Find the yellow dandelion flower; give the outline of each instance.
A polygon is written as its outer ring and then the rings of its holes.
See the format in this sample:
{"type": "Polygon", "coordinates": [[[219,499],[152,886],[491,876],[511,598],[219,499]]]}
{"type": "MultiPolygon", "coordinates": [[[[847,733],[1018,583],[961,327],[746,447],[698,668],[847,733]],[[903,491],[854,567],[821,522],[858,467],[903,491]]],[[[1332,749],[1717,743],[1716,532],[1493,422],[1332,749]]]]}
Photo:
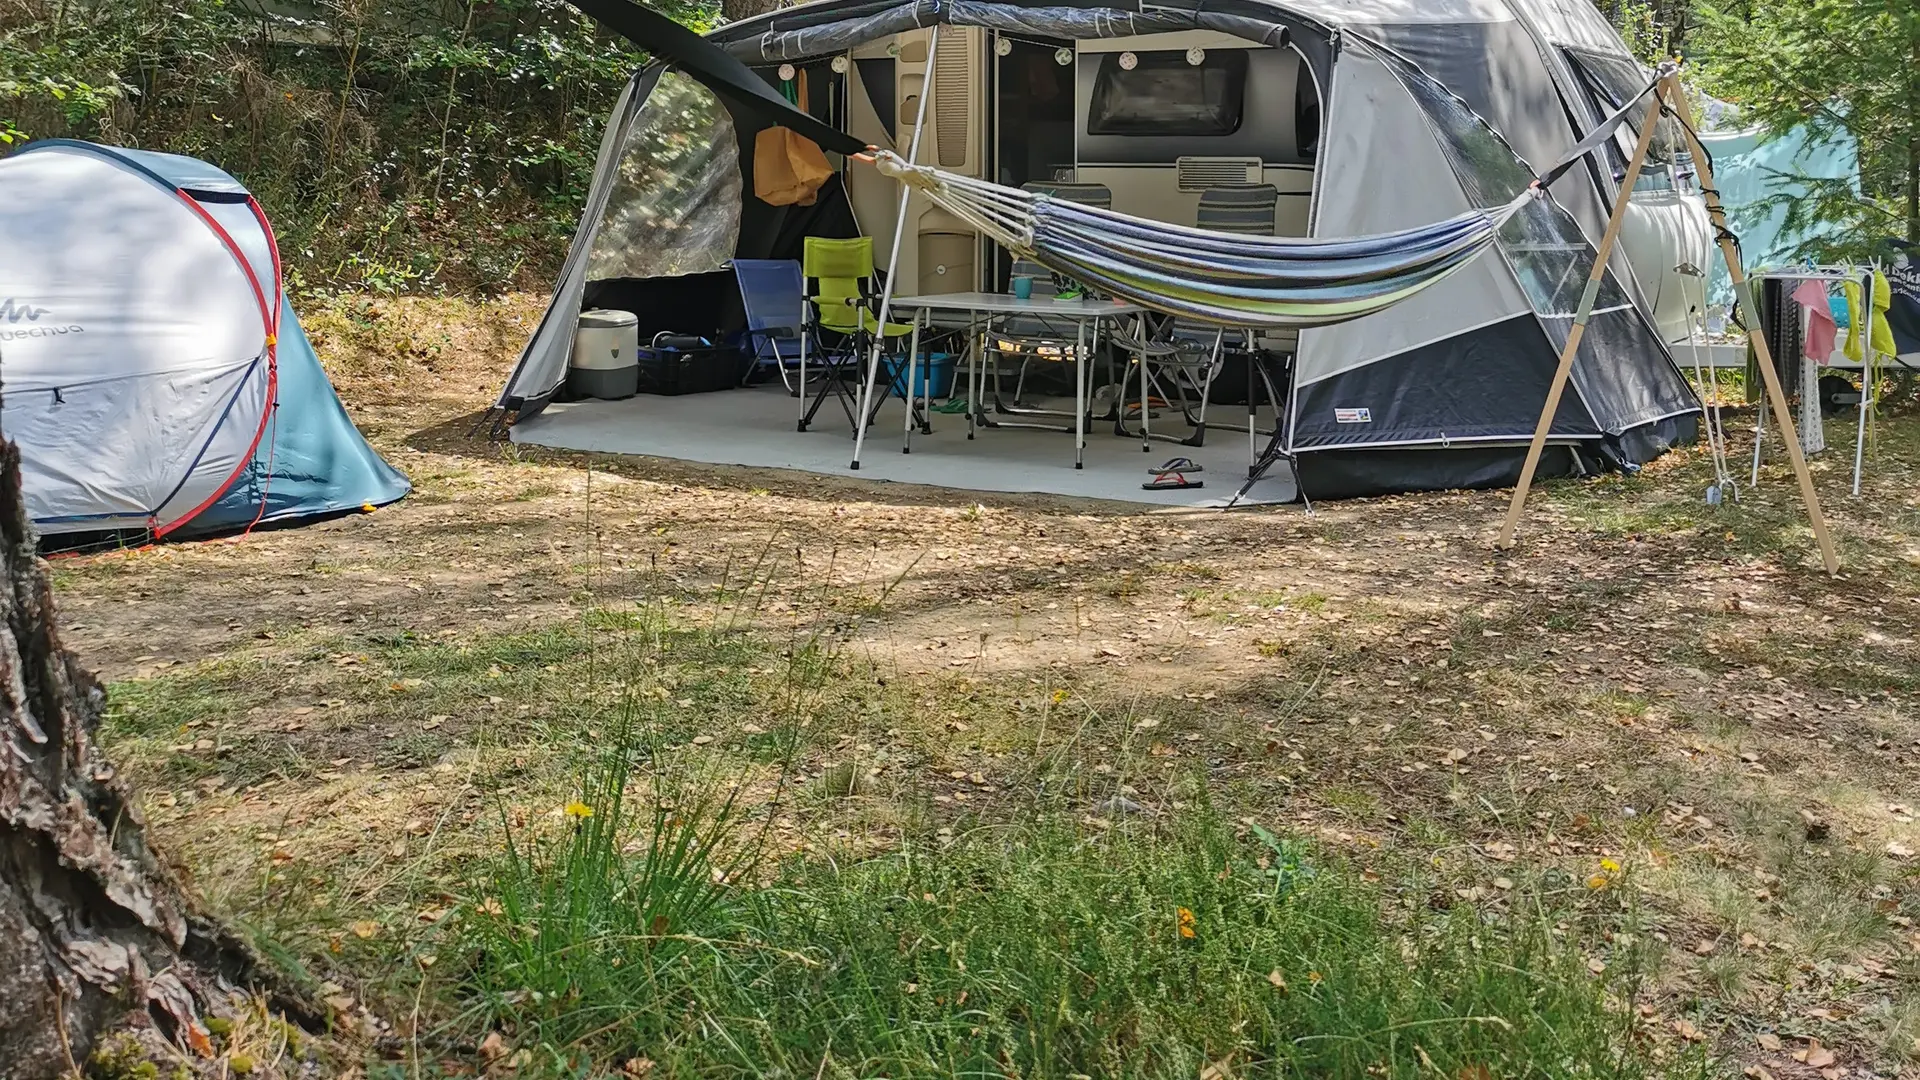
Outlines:
{"type": "Polygon", "coordinates": [[[592,816],[594,812],[592,807],[580,801],[574,801],[567,804],[564,808],[564,814],[579,821],[592,816]]]}
{"type": "Polygon", "coordinates": [[[1069,699],[1070,695],[1068,691],[1064,689],[1057,689],[1051,693],[1051,700],[1053,704],[1063,704],[1069,699]]]}
{"type": "Polygon", "coordinates": [[[1592,890],[1601,890],[1607,888],[1610,883],[1609,877],[1602,873],[1597,873],[1590,876],[1586,881],[1587,887],[1592,890]]]}
{"type": "Polygon", "coordinates": [[[1599,864],[1602,871],[1610,875],[1614,875],[1620,873],[1622,868],[1620,863],[1610,858],[1603,858],[1599,864]]]}
{"type": "Polygon", "coordinates": [[[1192,911],[1184,907],[1178,907],[1177,912],[1177,926],[1179,935],[1184,939],[1192,939],[1196,937],[1195,922],[1195,917],[1192,911]]]}

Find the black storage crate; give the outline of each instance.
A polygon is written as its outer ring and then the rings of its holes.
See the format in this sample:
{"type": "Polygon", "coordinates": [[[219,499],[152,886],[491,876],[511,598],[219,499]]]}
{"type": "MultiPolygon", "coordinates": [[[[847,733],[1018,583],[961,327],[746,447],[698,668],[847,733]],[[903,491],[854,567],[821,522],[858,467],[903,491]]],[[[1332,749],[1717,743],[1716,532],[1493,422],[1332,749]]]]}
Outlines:
{"type": "Polygon", "coordinates": [[[639,350],[639,393],[672,396],[731,389],[741,384],[745,371],[745,360],[737,349],[725,347],[674,348],[642,346],[639,350]]]}

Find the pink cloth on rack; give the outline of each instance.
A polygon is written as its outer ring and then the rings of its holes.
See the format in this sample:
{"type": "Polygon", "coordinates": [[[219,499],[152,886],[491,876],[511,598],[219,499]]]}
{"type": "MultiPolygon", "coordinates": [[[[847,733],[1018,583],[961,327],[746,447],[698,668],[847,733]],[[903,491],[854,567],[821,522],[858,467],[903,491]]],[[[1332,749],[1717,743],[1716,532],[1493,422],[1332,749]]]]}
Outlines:
{"type": "Polygon", "coordinates": [[[1837,327],[1832,315],[1825,283],[1815,280],[1805,280],[1791,293],[1791,299],[1807,309],[1808,319],[1803,353],[1820,365],[1826,365],[1835,348],[1837,340],[1837,327]]]}

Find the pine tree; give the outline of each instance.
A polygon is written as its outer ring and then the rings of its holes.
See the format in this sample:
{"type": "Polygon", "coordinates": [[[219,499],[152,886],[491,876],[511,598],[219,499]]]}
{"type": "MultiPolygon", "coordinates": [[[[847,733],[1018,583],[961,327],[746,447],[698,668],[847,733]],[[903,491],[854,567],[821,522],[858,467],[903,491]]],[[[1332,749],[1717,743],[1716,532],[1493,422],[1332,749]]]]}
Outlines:
{"type": "Polygon", "coordinates": [[[1862,197],[1844,181],[1808,181],[1813,197],[1789,204],[1789,229],[1817,220],[1843,226],[1836,235],[1801,254],[1813,258],[1858,257],[1880,247],[1890,236],[1920,242],[1920,2],[1905,0],[1726,0],[1701,6],[1689,51],[1697,57],[1693,73],[1705,90],[1740,106],[1743,121],[1760,124],[1776,135],[1805,124],[1819,137],[1852,136],[1860,149],[1862,197]]]}

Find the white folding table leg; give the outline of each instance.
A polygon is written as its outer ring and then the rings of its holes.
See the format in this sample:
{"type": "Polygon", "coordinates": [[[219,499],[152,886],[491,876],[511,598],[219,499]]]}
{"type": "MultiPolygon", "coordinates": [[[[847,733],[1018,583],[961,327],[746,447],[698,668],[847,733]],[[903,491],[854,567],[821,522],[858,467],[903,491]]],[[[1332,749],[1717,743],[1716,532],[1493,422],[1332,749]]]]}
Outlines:
{"type": "Polygon", "coordinates": [[[1138,337],[1142,347],[1136,357],[1139,370],[1140,400],[1140,421],[1142,440],[1142,451],[1148,453],[1152,451],[1150,425],[1150,390],[1147,370],[1148,360],[1148,328],[1145,315],[1141,314],[1137,323],[1138,337]]]}
{"type": "Polygon", "coordinates": [[[918,348],[922,324],[925,317],[926,309],[922,307],[915,315],[909,342],[904,399],[906,408],[902,453],[911,453],[911,441],[914,425],[914,381],[917,368],[918,348]]]}
{"type": "Polygon", "coordinates": [[[1086,375],[1090,367],[1087,361],[1087,327],[1086,320],[1077,320],[1077,329],[1074,378],[1076,397],[1075,420],[1076,469],[1082,469],[1085,444],[1085,420],[1087,409],[1086,375]]]}
{"type": "Polygon", "coordinates": [[[976,418],[979,398],[978,388],[979,380],[979,369],[984,359],[985,333],[979,322],[979,313],[970,311],[968,315],[968,343],[969,349],[967,403],[967,440],[975,439],[976,418]]]}

